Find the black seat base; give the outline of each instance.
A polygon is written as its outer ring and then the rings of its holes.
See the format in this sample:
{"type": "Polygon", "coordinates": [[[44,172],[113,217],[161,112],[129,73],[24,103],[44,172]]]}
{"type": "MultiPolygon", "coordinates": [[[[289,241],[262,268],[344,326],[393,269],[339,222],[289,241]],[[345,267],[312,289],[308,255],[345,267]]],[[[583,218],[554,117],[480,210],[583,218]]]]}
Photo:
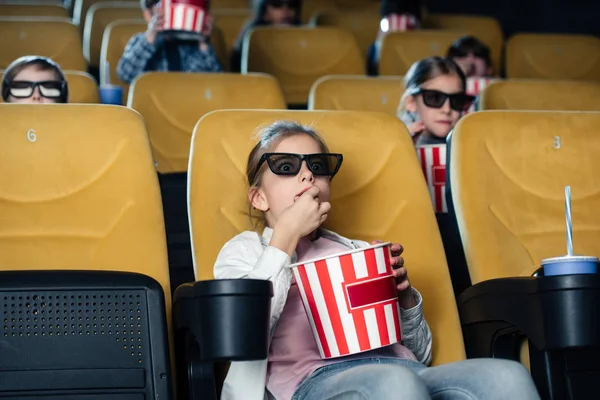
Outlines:
{"type": "Polygon", "coordinates": [[[532,376],[543,399],[559,400],[577,400],[597,398],[595,391],[600,377],[600,367],[597,362],[600,352],[600,275],[595,274],[543,277],[504,278],[481,282],[467,289],[459,298],[459,309],[468,357],[494,357],[518,360],[521,341],[526,337],[529,341],[530,360],[532,376]]]}
{"type": "Polygon", "coordinates": [[[169,354],[163,288],[153,279],[140,274],[102,271],[0,271],[0,399],[84,399],[137,400],[157,398],[172,399],[169,354]]]}

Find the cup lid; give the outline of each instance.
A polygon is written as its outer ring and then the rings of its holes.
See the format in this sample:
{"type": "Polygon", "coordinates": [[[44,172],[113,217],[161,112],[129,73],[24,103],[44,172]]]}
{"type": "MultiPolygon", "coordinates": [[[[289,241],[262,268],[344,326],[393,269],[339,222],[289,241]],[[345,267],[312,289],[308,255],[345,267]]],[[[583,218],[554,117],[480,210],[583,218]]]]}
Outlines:
{"type": "Polygon", "coordinates": [[[592,262],[599,263],[599,258],[592,256],[585,256],[575,255],[571,256],[565,255],[567,256],[563,256],[548,258],[542,260],[542,265],[566,262],[592,262]]]}

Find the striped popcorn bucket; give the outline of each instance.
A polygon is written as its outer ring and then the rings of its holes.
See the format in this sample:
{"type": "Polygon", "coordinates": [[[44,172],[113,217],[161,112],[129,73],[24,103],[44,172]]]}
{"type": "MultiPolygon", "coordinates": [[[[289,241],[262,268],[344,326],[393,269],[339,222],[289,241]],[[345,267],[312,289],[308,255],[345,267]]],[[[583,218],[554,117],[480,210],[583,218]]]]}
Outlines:
{"type": "Polygon", "coordinates": [[[401,32],[413,30],[417,29],[419,25],[416,17],[411,14],[392,14],[382,19],[380,23],[380,31],[384,33],[391,32],[401,32]]]}
{"type": "Polygon", "coordinates": [[[308,261],[291,265],[301,296],[321,357],[327,359],[359,353],[397,343],[402,339],[396,286],[390,263],[390,243],[383,243],[369,247],[331,256],[324,259],[308,261]]]}
{"type": "MultiPolygon", "coordinates": [[[[477,77],[468,77],[466,83],[466,93],[470,95],[479,96],[482,91],[491,83],[498,79],[485,78],[477,77]]],[[[465,113],[466,114],[472,112],[477,111],[477,102],[474,102],[471,106],[465,113]]]]}
{"type": "Polygon", "coordinates": [[[161,0],[161,4],[164,12],[164,22],[163,31],[180,31],[200,35],[202,32],[206,15],[209,7],[209,0],[161,0]]]}
{"type": "Polygon", "coordinates": [[[440,144],[438,145],[423,145],[417,146],[417,152],[425,177],[431,197],[434,208],[436,213],[448,213],[446,198],[446,144],[440,144]]]}

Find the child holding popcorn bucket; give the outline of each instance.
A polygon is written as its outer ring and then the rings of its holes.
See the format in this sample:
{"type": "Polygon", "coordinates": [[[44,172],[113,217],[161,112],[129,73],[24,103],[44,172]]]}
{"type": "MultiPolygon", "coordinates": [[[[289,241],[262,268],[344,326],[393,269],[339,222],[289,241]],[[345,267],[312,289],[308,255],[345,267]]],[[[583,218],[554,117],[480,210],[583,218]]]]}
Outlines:
{"type": "Polygon", "coordinates": [[[212,29],[212,19],[208,13],[210,0],[144,0],[140,0],[143,15],[148,25],[146,32],[134,35],[129,41],[117,66],[117,76],[124,82],[129,84],[138,76],[145,72],[154,71],[189,72],[222,72],[223,69],[209,40],[212,29]]]}
{"type": "Polygon", "coordinates": [[[474,101],[475,97],[466,92],[467,84],[465,75],[461,68],[449,58],[431,57],[415,62],[404,77],[406,90],[401,100],[398,110],[398,116],[406,125],[413,138],[427,183],[436,213],[447,213],[447,205],[445,196],[446,176],[446,139],[462,115],[467,111],[474,101]]]}
{"type": "Polygon", "coordinates": [[[538,394],[526,369],[517,362],[505,360],[475,359],[428,368],[432,355],[432,336],[422,310],[422,296],[411,285],[402,256],[403,248],[398,244],[352,240],[321,228],[330,210],[330,182],[342,166],[343,156],[329,151],[319,134],[310,128],[291,122],[279,121],[261,131],[258,142],[249,155],[247,166],[250,206],[262,213],[265,228],[262,233],[246,231],[227,242],[219,254],[214,267],[216,279],[267,279],[273,283],[274,293],[271,311],[271,333],[268,360],[232,363],[222,390],[222,399],[256,400],[355,399],[411,399],[539,399],[538,394]]]}

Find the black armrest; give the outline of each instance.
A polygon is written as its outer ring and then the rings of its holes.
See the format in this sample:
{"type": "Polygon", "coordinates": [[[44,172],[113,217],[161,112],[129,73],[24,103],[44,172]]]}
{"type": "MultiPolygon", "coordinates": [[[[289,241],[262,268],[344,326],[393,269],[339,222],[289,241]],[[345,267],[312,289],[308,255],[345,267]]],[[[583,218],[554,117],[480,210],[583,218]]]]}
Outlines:
{"type": "Polygon", "coordinates": [[[270,328],[270,309],[273,293],[272,282],[263,280],[232,279],[230,280],[211,280],[185,284],[178,287],[175,293],[173,310],[178,368],[178,394],[180,399],[216,399],[216,388],[214,370],[214,363],[220,361],[245,361],[266,359],[268,355],[268,344],[270,328]]]}
{"type": "Polygon", "coordinates": [[[468,357],[494,357],[518,359],[517,339],[524,334],[538,350],[554,350],[595,346],[600,345],[600,279],[598,274],[583,274],[579,275],[549,276],[495,279],[479,283],[465,290],[458,298],[459,310],[468,357]]]}

